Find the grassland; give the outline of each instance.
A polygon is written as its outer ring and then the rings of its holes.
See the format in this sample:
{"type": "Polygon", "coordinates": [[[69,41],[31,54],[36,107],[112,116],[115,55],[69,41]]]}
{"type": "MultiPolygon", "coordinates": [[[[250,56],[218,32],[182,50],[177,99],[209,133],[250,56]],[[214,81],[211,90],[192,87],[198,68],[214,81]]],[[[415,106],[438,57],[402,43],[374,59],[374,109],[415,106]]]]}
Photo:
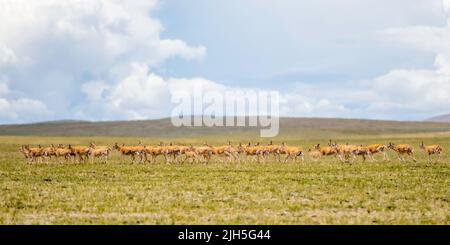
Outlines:
{"type": "MultiPolygon", "coordinates": [[[[83,121],[61,121],[19,125],[0,125],[0,135],[25,136],[86,136],[90,137],[95,136],[124,137],[130,136],[135,137],[162,138],[212,138],[220,137],[221,138],[232,137],[233,139],[237,135],[242,139],[249,137],[255,137],[259,135],[259,129],[254,127],[174,127],[169,118],[164,119],[136,121],[87,122],[83,121]]],[[[284,140],[289,139],[293,140],[298,139],[327,139],[330,137],[346,137],[349,135],[372,135],[376,136],[418,133],[450,132],[450,123],[426,122],[412,122],[392,121],[324,118],[280,118],[280,138],[284,140]]]]}
{"type": "MultiPolygon", "coordinates": [[[[111,145],[115,142],[131,144],[138,142],[138,138],[104,137],[30,137],[0,136],[0,224],[7,224],[450,224],[450,156],[446,152],[440,164],[427,163],[423,152],[417,152],[418,163],[401,163],[395,160],[388,163],[364,163],[342,164],[330,158],[316,163],[308,160],[304,163],[242,163],[224,164],[216,162],[207,165],[197,164],[170,165],[160,162],[156,164],[132,164],[120,161],[116,151],[108,164],[45,164],[27,165],[18,152],[18,146],[26,143],[47,145],[51,143],[86,144],[91,141],[111,145]]],[[[356,135],[336,139],[356,144],[406,142],[417,146],[422,139],[428,144],[435,143],[443,145],[445,149],[450,149],[450,133],[411,133],[390,135],[356,135]]],[[[224,144],[221,137],[204,137],[198,138],[178,138],[177,142],[201,143],[205,140],[212,144],[224,144]]],[[[318,139],[288,139],[286,143],[307,148],[316,143],[325,141],[318,139]]],[[[236,136],[230,139],[236,142],[250,140],[256,142],[256,138],[236,136]]],[[[164,138],[140,138],[144,143],[155,144],[164,138]]],[[[390,152],[392,160],[396,156],[390,152]]]]}

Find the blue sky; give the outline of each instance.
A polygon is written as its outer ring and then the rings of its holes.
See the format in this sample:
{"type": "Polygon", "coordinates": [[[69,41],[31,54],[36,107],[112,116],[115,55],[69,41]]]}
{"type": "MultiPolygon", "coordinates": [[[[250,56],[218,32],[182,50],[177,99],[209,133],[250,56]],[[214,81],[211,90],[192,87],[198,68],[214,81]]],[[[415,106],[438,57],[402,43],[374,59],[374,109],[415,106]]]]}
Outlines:
{"type": "Polygon", "coordinates": [[[197,84],[203,84],[211,90],[275,90],[280,92],[282,100],[281,109],[282,116],[331,117],[407,120],[420,120],[436,115],[450,112],[450,4],[448,0],[411,1],[403,0],[391,1],[383,0],[303,1],[285,0],[281,1],[255,0],[234,1],[176,0],[124,1],[92,0],[56,1],[0,0],[0,123],[22,123],[62,119],[103,120],[128,120],[165,117],[170,115],[171,107],[170,98],[175,90],[188,90],[197,84]]]}
{"type": "Polygon", "coordinates": [[[411,5],[409,0],[386,4],[377,1],[342,1],[331,3],[327,1],[229,1],[179,1],[169,0],[163,2],[157,15],[167,28],[162,37],[181,37],[189,43],[199,43],[208,48],[208,54],[202,63],[192,63],[175,60],[169,61],[165,68],[168,73],[178,76],[194,76],[201,74],[211,79],[231,83],[245,82],[269,85],[274,81],[287,82],[306,82],[349,81],[369,78],[386,72],[393,68],[416,68],[431,66],[435,56],[422,52],[415,52],[394,42],[386,42],[375,33],[389,27],[402,27],[412,25],[441,25],[446,22],[446,16],[434,5],[418,1],[411,5]]]}

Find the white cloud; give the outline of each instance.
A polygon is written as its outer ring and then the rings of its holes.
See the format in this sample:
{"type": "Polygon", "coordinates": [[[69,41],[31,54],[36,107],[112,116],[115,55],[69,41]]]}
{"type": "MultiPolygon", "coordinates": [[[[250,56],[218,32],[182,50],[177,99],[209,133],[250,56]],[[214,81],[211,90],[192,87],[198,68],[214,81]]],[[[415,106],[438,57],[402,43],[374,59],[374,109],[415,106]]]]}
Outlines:
{"type": "Polygon", "coordinates": [[[438,54],[435,64],[435,69],[423,69],[419,70],[415,69],[408,70],[402,69],[394,70],[385,75],[378,77],[371,82],[371,89],[380,95],[381,99],[372,105],[369,110],[377,109],[382,110],[384,108],[378,108],[375,106],[381,102],[389,102],[395,106],[388,105],[383,110],[392,111],[393,107],[399,107],[397,112],[407,114],[423,116],[429,116],[445,112],[450,104],[450,72],[449,65],[442,54],[438,54]]]}
{"type": "Polygon", "coordinates": [[[0,68],[2,65],[15,64],[17,61],[17,57],[16,55],[12,50],[7,47],[3,45],[4,46],[0,46],[0,68]]]}
{"type": "Polygon", "coordinates": [[[22,98],[15,100],[8,100],[0,97],[0,119],[3,123],[14,122],[26,122],[30,120],[33,120],[37,118],[45,118],[50,114],[47,110],[45,105],[40,101],[22,98]]]}
{"type": "Polygon", "coordinates": [[[21,98],[11,99],[7,97],[14,92],[10,91],[7,83],[0,81],[0,121],[3,123],[24,122],[38,118],[46,118],[50,114],[45,105],[40,101],[27,98],[21,98]]]}
{"type": "Polygon", "coordinates": [[[447,15],[447,25],[442,27],[428,26],[416,26],[400,28],[392,28],[382,32],[384,35],[397,41],[425,51],[430,52],[435,55],[435,60],[433,69],[395,69],[368,82],[368,88],[378,94],[378,100],[372,102],[368,108],[368,112],[383,112],[387,114],[400,113],[408,114],[413,119],[418,119],[446,112],[449,112],[448,106],[450,105],[450,45],[449,47],[450,39],[450,0],[443,0],[443,8],[447,15]]]}
{"type": "MultiPolygon", "coordinates": [[[[389,119],[399,117],[406,119],[419,120],[445,111],[450,103],[450,47],[446,44],[450,42],[450,26],[406,26],[402,27],[390,28],[380,32],[383,36],[397,42],[405,43],[414,48],[430,52],[436,55],[434,69],[394,69],[383,75],[364,81],[354,81],[348,84],[336,84],[330,83],[313,85],[298,83],[294,88],[281,92],[281,114],[285,116],[310,116],[374,118],[389,119]]],[[[175,91],[186,91],[193,95],[195,86],[201,86],[206,91],[212,91],[221,92],[227,90],[246,91],[252,88],[244,87],[232,87],[202,78],[173,78],[165,79],[149,72],[148,67],[143,66],[139,69],[135,69],[130,75],[115,86],[112,90],[116,92],[108,97],[111,104],[118,110],[125,111],[132,114],[138,118],[146,118],[150,115],[163,115],[168,116],[168,107],[157,103],[162,101],[167,102],[175,91]],[[158,105],[146,111],[147,105],[158,105]],[[122,94],[116,91],[126,91],[122,94]]],[[[444,9],[448,9],[449,0],[443,2],[444,9]]],[[[189,52],[187,52],[184,57],[189,59],[189,52]]]]}
{"type": "Polygon", "coordinates": [[[284,106],[281,111],[285,115],[293,114],[303,116],[340,117],[384,119],[401,118],[409,120],[418,120],[449,112],[450,98],[450,69],[449,57],[441,53],[436,56],[434,69],[395,69],[385,74],[369,80],[351,83],[351,85],[343,84],[339,87],[332,87],[320,85],[308,85],[300,83],[290,92],[284,93],[284,106]]]}
{"type": "Polygon", "coordinates": [[[331,98],[328,97],[324,94],[320,93],[320,88],[315,87],[311,89],[318,91],[319,93],[311,94],[304,90],[295,90],[289,93],[281,93],[280,114],[283,116],[292,116],[315,117],[337,117],[342,116],[351,111],[342,104],[330,101],[331,98]]]}
{"type": "MultiPolygon", "coordinates": [[[[248,91],[253,89],[245,85],[230,86],[200,77],[186,78],[167,78],[155,73],[155,69],[171,58],[178,57],[187,60],[201,59],[207,54],[204,46],[192,46],[180,39],[160,37],[165,27],[151,14],[159,7],[156,0],[119,1],[115,0],[44,0],[38,1],[16,0],[0,0],[0,72],[2,76],[0,83],[0,122],[18,122],[34,120],[42,120],[51,114],[57,117],[102,120],[159,118],[170,115],[170,97],[177,91],[185,91],[193,95],[195,86],[202,86],[204,91],[212,91],[220,93],[224,91],[248,91]]],[[[434,18],[428,25],[414,26],[405,26],[406,20],[396,20],[394,26],[378,32],[382,37],[435,55],[434,67],[426,69],[393,69],[385,74],[365,81],[354,81],[343,85],[328,80],[320,84],[298,83],[292,88],[284,83],[282,87],[287,87],[281,93],[281,114],[285,116],[311,116],[421,119],[445,111],[450,103],[450,15],[450,0],[444,0],[441,7],[448,13],[447,26],[430,26],[440,18],[434,18]]],[[[362,8],[358,1],[347,1],[346,10],[338,13],[338,21],[324,22],[323,29],[316,29],[308,21],[308,33],[284,25],[282,31],[292,34],[292,41],[302,43],[302,38],[308,34],[321,35],[322,42],[316,45],[326,53],[331,49],[339,50],[335,37],[344,42],[349,35],[365,33],[366,25],[360,24],[352,29],[341,28],[347,21],[364,17],[364,10],[352,16],[346,11],[352,10],[351,6],[362,8]]],[[[377,2],[374,6],[377,14],[372,14],[370,23],[379,21],[379,16],[388,11],[377,2]]],[[[272,17],[281,27],[284,12],[278,9],[272,17]]],[[[303,3],[291,2],[295,15],[304,18],[296,12],[303,3]]],[[[300,63],[292,62],[296,69],[309,62],[304,56],[300,63]]],[[[316,20],[317,14],[309,12],[307,20],[316,20]]],[[[410,11],[424,18],[419,10],[407,7],[410,11]]],[[[382,27],[389,26],[391,20],[382,20],[382,27]]],[[[258,3],[263,11],[268,3],[258,3]]],[[[305,57],[314,58],[317,53],[313,52],[305,57]]],[[[369,29],[373,31],[377,26],[371,24],[369,29]]],[[[274,34],[274,42],[281,40],[274,34]]],[[[283,46],[290,50],[292,44],[283,46]]],[[[321,4],[319,13],[324,14],[323,10],[321,4]]],[[[417,7],[429,3],[421,2],[417,7]]],[[[262,55],[255,58],[268,58],[262,55]]],[[[428,9],[427,13],[436,13],[428,9]]],[[[237,59],[235,65],[241,65],[237,59]]],[[[240,37],[235,37],[238,44],[240,37]]],[[[345,54],[338,54],[344,59],[345,54]]]]}
{"type": "Polygon", "coordinates": [[[130,65],[129,73],[119,81],[110,87],[102,82],[90,82],[83,85],[83,91],[90,99],[91,103],[76,109],[76,115],[82,116],[90,116],[82,113],[93,109],[104,116],[108,120],[117,118],[122,119],[142,119],[164,117],[169,116],[171,107],[170,100],[172,95],[177,92],[183,91],[189,94],[199,102],[201,99],[194,96],[194,89],[200,87],[206,92],[220,92],[230,88],[215,82],[201,78],[193,78],[189,79],[183,78],[170,78],[166,79],[149,71],[149,66],[143,63],[134,63],[130,65]]]}
{"type": "Polygon", "coordinates": [[[386,119],[399,118],[411,120],[421,120],[436,115],[449,112],[450,98],[450,44],[450,0],[443,0],[443,8],[448,15],[446,26],[412,26],[389,28],[378,33],[383,37],[395,42],[408,45],[413,49],[428,52],[436,56],[432,68],[424,69],[393,69],[385,74],[363,81],[354,81],[348,84],[334,84],[308,85],[299,83],[293,91],[295,95],[287,96],[286,109],[282,110],[285,114],[293,110],[297,115],[314,116],[331,116],[358,117],[380,119],[386,119]]]}
{"type": "MultiPolygon", "coordinates": [[[[128,86],[139,86],[138,82],[122,81],[122,76],[127,75],[129,64],[140,63],[156,68],[170,58],[179,57],[188,60],[202,59],[206,53],[206,48],[202,46],[191,46],[178,39],[160,38],[164,26],[150,14],[158,7],[156,0],[136,0],[130,1],[108,0],[69,0],[65,1],[53,0],[30,1],[24,0],[0,0],[0,73],[11,81],[10,85],[12,89],[36,100],[45,102],[50,110],[54,111],[57,117],[66,118],[73,117],[73,113],[84,103],[83,98],[93,101],[99,98],[111,87],[119,81],[123,82],[122,89],[128,86]],[[91,81],[103,81],[104,84],[97,82],[91,81]]],[[[125,96],[136,96],[136,102],[142,102],[142,89],[139,94],[126,94],[126,91],[116,91],[114,95],[121,94],[123,100],[115,100],[115,107],[125,109],[133,102],[125,96]]],[[[90,116],[94,119],[98,116],[92,111],[90,116]]],[[[152,106],[144,105],[147,109],[152,106]]]]}
{"type": "Polygon", "coordinates": [[[9,93],[10,92],[8,87],[6,83],[7,82],[4,82],[0,80],[0,96],[3,96],[9,93]]]}
{"type": "Polygon", "coordinates": [[[88,82],[83,84],[81,87],[82,92],[84,92],[87,96],[89,101],[91,101],[95,102],[101,100],[103,96],[103,93],[111,87],[105,82],[101,81],[91,81],[93,82],[88,82]]]}
{"type": "Polygon", "coordinates": [[[135,119],[143,119],[151,117],[162,117],[163,113],[167,113],[169,100],[168,101],[169,93],[167,86],[167,82],[162,78],[152,73],[149,73],[148,67],[144,64],[138,64],[136,63],[132,65],[132,70],[130,75],[118,83],[112,88],[110,93],[105,99],[117,110],[119,110],[129,115],[128,118],[135,119]]]}
{"type": "MultiPolygon", "coordinates": [[[[75,111],[75,115],[82,118],[86,117],[94,111],[105,120],[118,119],[145,119],[152,118],[167,117],[171,115],[171,110],[176,105],[171,103],[171,97],[180,92],[187,94],[192,100],[192,105],[198,105],[202,104],[204,110],[207,108],[219,113],[223,111],[223,107],[220,103],[217,107],[211,107],[206,101],[209,96],[215,95],[225,97],[227,92],[245,94],[250,91],[257,92],[270,92],[260,89],[255,89],[243,87],[229,86],[213,81],[202,78],[164,78],[150,71],[148,65],[141,63],[133,63],[130,67],[129,74],[110,87],[105,87],[103,82],[90,82],[83,85],[83,90],[90,100],[91,103],[78,107],[75,111]]],[[[192,108],[186,109],[195,114],[195,111],[190,111],[192,108]]]]}

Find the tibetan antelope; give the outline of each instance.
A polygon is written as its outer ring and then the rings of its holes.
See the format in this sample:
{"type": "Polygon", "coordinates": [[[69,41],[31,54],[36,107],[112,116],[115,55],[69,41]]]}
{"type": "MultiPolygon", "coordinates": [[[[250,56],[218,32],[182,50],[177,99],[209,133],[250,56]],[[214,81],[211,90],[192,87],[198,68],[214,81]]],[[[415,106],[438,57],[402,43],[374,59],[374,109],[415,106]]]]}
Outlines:
{"type": "Polygon", "coordinates": [[[318,148],[321,146],[317,145],[312,149],[308,149],[308,154],[311,160],[314,160],[312,161],[316,162],[322,157],[322,153],[321,152],[318,148]]]}
{"type": "Polygon", "coordinates": [[[193,164],[195,162],[198,160],[198,156],[195,150],[195,146],[194,148],[191,144],[183,153],[185,157],[182,161],[182,163],[189,159],[189,163],[193,164]]]}
{"type": "Polygon", "coordinates": [[[27,161],[28,164],[32,164],[33,160],[34,160],[32,155],[28,147],[24,145],[23,144],[19,150],[19,152],[21,152],[24,156],[27,161]]]}
{"type": "Polygon", "coordinates": [[[44,150],[40,144],[38,147],[34,147],[30,148],[29,145],[25,145],[23,149],[24,155],[27,155],[28,157],[29,162],[31,165],[31,163],[36,161],[37,163],[42,161],[44,158],[46,161],[46,163],[48,163],[48,159],[44,150]]]}
{"type": "Polygon", "coordinates": [[[180,146],[175,145],[171,142],[170,141],[169,145],[163,147],[163,151],[162,152],[166,160],[167,165],[168,164],[172,162],[176,162],[179,158],[180,154],[180,146]]]}
{"type": "Polygon", "coordinates": [[[231,142],[228,142],[228,144],[223,146],[213,147],[212,148],[212,154],[220,157],[222,162],[226,162],[225,161],[227,158],[229,163],[230,163],[234,160],[237,160],[237,155],[235,150],[231,144],[231,142]]]}
{"type": "Polygon", "coordinates": [[[375,161],[374,154],[378,154],[379,153],[383,155],[383,161],[388,161],[390,160],[387,154],[387,149],[389,148],[385,145],[377,144],[370,144],[372,145],[368,145],[367,148],[369,153],[368,155],[372,162],[375,161]]]}
{"type": "Polygon", "coordinates": [[[69,145],[69,149],[71,150],[72,154],[78,157],[78,162],[84,162],[88,160],[89,159],[89,155],[88,153],[89,147],[83,146],[73,146],[69,145]]]}
{"type": "Polygon", "coordinates": [[[265,148],[265,152],[264,152],[267,156],[271,154],[273,155],[276,161],[281,162],[280,151],[281,146],[276,145],[275,146],[271,140],[270,142],[265,148]]]}
{"type": "Polygon", "coordinates": [[[290,159],[294,162],[296,161],[298,157],[300,157],[303,163],[304,159],[304,153],[302,148],[298,147],[292,147],[285,145],[287,144],[283,142],[281,145],[280,149],[280,153],[282,154],[286,154],[286,159],[285,157],[284,162],[286,162],[290,159]]]}
{"type": "Polygon", "coordinates": [[[255,162],[255,161],[259,163],[262,151],[261,153],[261,147],[259,142],[252,146],[250,142],[249,142],[247,146],[244,147],[244,151],[248,161],[250,159],[251,162],[255,162]]]}
{"type": "Polygon", "coordinates": [[[433,145],[425,146],[423,140],[419,146],[419,148],[425,152],[428,156],[428,161],[431,162],[431,155],[437,155],[436,163],[439,162],[443,148],[439,145],[433,145]]]}
{"type": "Polygon", "coordinates": [[[317,144],[315,147],[316,150],[320,152],[322,156],[332,156],[337,157],[337,153],[338,153],[333,144],[331,142],[327,145],[329,146],[320,146],[320,144],[317,144]]]}
{"type": "Polygon", "coordinates": [[[59,163],[62,163],[62,161],[60,160],[64,159],[67,163],[72,157],[76,156],[72,153],[72,150],[68,148],[66,148],[62,145],[58,145],[60,146],[54,148],[54,150],[57,160],[58,158],[59,163]]]}
{"type": "Polygon", "coordinates": [[[164,148],[162,143],[161,143],[157,146],[144,146],[142,151],[143,157],[145,162],[156,163],[156,160],[158,156],[163,155],[164,148]]]}
{"type": "Polygon", "coordinates": [[[363,160],[364,163],[366,160],[367,157],[368,159],[370,152],[369,154],[369,150],[368,147],[363,147],[365,146],[361,145],[353,149],[353,154],[356,156],[362,156],[363,160]]]}
{"type": "Polygon", "coordinates": [[[108,160],[108,156],[109,157],[112,150],[110,147],[104,146],[98,147],[100,146],[95,146],[92,142],[88,149],[88,154],[91,158],[91,163],[93,163],[94,159],[94,158],[98,158],[102,160],[102,162],[106,164],[108,160]]]}
{"type": "Polygon", "coordinates": [[[145,147],[139,146],[124,146],[126,145],[119,146],[116,142],[115,144],[112,148],[118,150],[121,155],[121,160],[123,161],[125,156],[130,156],[132,160],[132,163],[134,163],[136,159],[136,157],[140,157],[142,162],[143,158],[142,157],[142,152],[144,148],[145,147]]]}
{"type": "Polygon", "coordinates": [[[337,144],[336,142],[330,145],[330,146],[334,148],[337,152],[337,156],[341,161],[342,162],[353,162],[356,158],[355,152],[357,151],[358,146],[354,145],[349,145],[351,144],[347,143],[344,145],[337,144]]]}
{"type": "Polygon", "coordinates": [[[416,162],[416,160],[414,156],[414,149],[411,145],[405,144],[399,144],[389,143],[388,148],[396,152],[400,161],[403,162],[405,161],[405,158],[402,156],[406,155],[410,156],[413,161],[416,162]]]}
{"type": "Polygon", "coordinates": [[[195,147],[194,150],[198,157],[197,158],[198,160],[203,162],[206,164],[210,161],[213,153],[213,148],[209,145],[206,142],[203,146],[195,147]]]}

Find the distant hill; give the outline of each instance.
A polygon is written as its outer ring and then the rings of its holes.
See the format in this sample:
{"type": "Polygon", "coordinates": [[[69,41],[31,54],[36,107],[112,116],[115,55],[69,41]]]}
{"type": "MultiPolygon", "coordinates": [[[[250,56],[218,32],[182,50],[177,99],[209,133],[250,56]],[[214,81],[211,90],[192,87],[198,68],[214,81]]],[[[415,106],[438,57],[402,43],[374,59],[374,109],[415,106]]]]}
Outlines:
{"type": "MultiPolygon", "coordinates": [[[[88,121],[73,121],[69,120],[54,122],[14,125],[0,125],[0,135],[35,136],[119,136],[142,137],[169,138],[208,137],[220,136],[231,137],[239,135],[240,137],[251,136],[258,136],[261,128],[249,127],[174,127],[169,117],[164,119],[136,121],[86,122],[88,121]]],[[[311,118],[280,118],[280,137],[321,138],[335,137],[350,134],[355,135],[382,134],[386,134],[432,132],[450,132],[450,124],[446,123],[428,122],[412,122],[390,121],[347,119],[311,118]]]]}
{"type": "Polygon", "coordinates": [[[426,120],[426,121],[433,122],[439,122],[450,123],[450,114],[446,114],[446,115],[437,116],[426,120]]]}

